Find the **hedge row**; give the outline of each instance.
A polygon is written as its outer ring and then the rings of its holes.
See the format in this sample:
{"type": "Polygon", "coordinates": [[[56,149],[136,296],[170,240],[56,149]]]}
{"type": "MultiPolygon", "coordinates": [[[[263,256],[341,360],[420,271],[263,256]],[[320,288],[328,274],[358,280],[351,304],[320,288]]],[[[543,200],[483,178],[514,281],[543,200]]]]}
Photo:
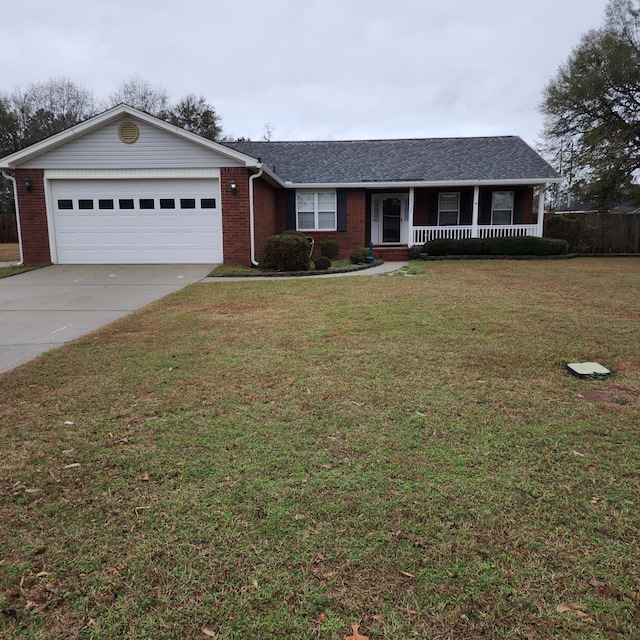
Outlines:
{"type": "Polygon", "coordinates": [[[534,256],[561,255],[568,253],[568,243],[564,240],[526,236],[515,236],[517,237],[475,238],[461,239],[457,240],[444,238],[430,241],[422,246],[421,252],[430,256],[465,255],[530,255],[534,256]]]}

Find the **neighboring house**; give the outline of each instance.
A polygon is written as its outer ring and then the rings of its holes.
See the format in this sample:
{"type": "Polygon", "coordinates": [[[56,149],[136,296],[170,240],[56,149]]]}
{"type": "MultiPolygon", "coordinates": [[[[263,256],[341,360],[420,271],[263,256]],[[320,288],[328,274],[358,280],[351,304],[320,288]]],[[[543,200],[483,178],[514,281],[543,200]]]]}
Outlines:
{"type": "Polygon", "coordinates": [[[15,183],[22,260],[28,264],[67,263],[199,263],[257,264],[265,238],[288,229],[299,229],[319,243],[326,239],[338,239],[343,257],[356,248],[374,244],[376,254],[394,258],[407,256],[407,248],[440,237],[483,237],[511,235],[542,235],[543,196],[534,211],[534,189],[542,196],[546,184],[560,181],[558,174],[519,137],[307,142],[255,142],[215,143],[122,104],[65,131],[0,160],[0,170],[15,183]]]}

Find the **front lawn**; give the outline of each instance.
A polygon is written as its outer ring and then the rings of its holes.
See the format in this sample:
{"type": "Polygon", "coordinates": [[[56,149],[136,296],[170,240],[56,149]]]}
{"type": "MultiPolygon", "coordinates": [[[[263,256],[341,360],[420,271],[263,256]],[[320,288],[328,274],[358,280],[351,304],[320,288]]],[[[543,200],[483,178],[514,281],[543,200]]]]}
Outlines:
{"type": "Polygon", "coordinates": [[[553,262],[433,262],[394,276],[199,283],[0,377],[0,638],[344,639],[356,623],[369,639],[635,638],[640,635],[639,463],[640,437],[640,260],[592,258],[553,262]],[[608,380],[579,380],[566,373],[566,363],[595,360],[614,371],[608,380]]]}

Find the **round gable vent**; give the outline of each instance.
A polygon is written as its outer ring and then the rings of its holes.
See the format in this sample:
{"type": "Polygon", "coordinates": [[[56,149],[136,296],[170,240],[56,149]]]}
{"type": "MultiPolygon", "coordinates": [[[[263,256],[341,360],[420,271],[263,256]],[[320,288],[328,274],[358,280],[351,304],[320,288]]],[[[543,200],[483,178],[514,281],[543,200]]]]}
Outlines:
{"type": "Polygon", "coordinates": [[[124,143],[128,144],[132,144],[137,141],[139,136],[139,132],[138,128],[134,123],[130,122],[124,122],[119,126],[118,133],[119,137],[124,143]]]}

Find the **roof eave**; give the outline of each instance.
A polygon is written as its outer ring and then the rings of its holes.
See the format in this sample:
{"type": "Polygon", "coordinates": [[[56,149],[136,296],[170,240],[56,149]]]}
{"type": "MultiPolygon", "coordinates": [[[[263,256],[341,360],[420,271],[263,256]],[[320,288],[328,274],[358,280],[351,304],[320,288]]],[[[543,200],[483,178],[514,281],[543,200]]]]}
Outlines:
{"type": "Polygon", "coordinates": [[[310,183],[300,183],[285,181],[283,185],[287,188],[304,189],[362,188],[371,189],[391,189],[421,187],[443,188],[458,187],[489,186],[535,186],[561,182],[563,178],[558,177],[538,178],[500,179],[464,180],[430,181],[372,181],[350,182],[310,183]]]}

